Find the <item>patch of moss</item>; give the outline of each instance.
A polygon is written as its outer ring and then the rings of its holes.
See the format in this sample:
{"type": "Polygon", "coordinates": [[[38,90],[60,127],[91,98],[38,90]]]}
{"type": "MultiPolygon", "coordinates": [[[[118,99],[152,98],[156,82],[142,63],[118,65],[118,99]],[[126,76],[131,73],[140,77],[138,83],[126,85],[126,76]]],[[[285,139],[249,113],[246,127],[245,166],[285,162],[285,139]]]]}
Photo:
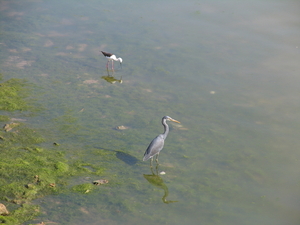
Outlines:
{"type": "Polygon", "coordinates": [[[8,216],[1,216],[0,214],[0,223],[2,223],[8,225],[12,225],[21,224],[26,221],[30,220],[36,217],[39,213],[39,207],[35,205],[27,204],[23,204],[23,205],[14,211],[8,216]]]}
{"type": "MultiPolygon", "coordinates": [[[[54,147],[50,149],[43,148],[37,145],[45,141],[36,129],[29,128],[27,124],[23,123],[7,123],[0,132],[0,201],[5,204],[13,205],[13,209],[9,209],[11,213],[5,216],[0,216],[0,223],[9,224],[21,224],[36,217],[39,213],[38,206],[30,204],[32,200],[51,194],[57,194],[68,190],[67,179],[73,176],[83,174],[81,173],[98,175],[104,172],[104,168],[79,161],[69,161],[65,158],[65,154],[54,147]]],[[[25,87],[26,81],[19,79],[11,79],[0,84],[0,110],[13,111],[18,110],[22,111],[32,109],[30,102],[27,101],[28,91],[25,87]]],[[[94,189],[92,184],[81,184],[71,188],[74,192],[87,193],[94,189]]],[[[0,121],[8,121],[10,116],[0,116],[0,121]]]]}
{"type": "MultiPolygon", "coordinates": [[[[68,190],[67,184],[66,180],[72,176],[79,175],[83,173],[87,174],[98,174],[103,173],[104,168],[89,164],[77,161],[73,162],[67,160],[62,152],[55,149],[50,150],[35,146],[35,145],[43,140],[36,132],[22,124],[22,129],[18,128],[18,132],[12,133],[15,131],[5,132],[0,132],[3,139],[0,143],[1,152],[0,153],[0,200],[16,204],[22,206],[7,216],[0,218],[0,222],[7,224],[18,224],[31,219],[38,214],[37,207],[30,205],[31,201],[49,194],[54,194],[61,193],[68,190]],[[27,139],[30,141],[25,141],[27,139]]],[[[83,193],[90,193],[95,187],[91,184],[80,184],[73,187],[72,191],[83,193]]]]}
{"type": "Polygon", "coordinates": [[[73,191],[78,192],[84,194],[90,193],[95,187],[93,184],[89,183],[83,183],[85,184],[81,184],[73,186],[72,189],[73,191]]]}
{"type": "Polygon", "coordinates": [[[63,174],[68,172],[69,170],[69,165],[65,163],[59,161],[59,163],[58,161],[55,165],[56,173],[59,174],[63,174]]]}
{"type": "Polygon", "coordinates": [[[0,122],[4,122],[9,120],[10,118],[9,117],[4,115],[0,115],[0,122]]]}
{"type": "MultiPolygon", "coordinates": [[[[18,124],[18,126],[12,126],[12,129],[8,131],[10,132],[0,131],[0,136],[2,136],[5,141],[2,145],[4,147],[12,145],[16,145],[21,146],[25,149],[29,151],[34,150],[29,148],[29,146],[30,146],[44,142],[44,138],[40,135],[33,129],[28,128],[25,124],[18,124]]],[[[36,149],[35,147],[35,151],[39,151],[36,149]]]]}
{"type": "Polygon", "coordinates": [[[28,92],[27,91],[24,87],[26,83],[26,81],[25,80],[13,78],[4,82],[0,83],[0,110],[6,110],[10,111],[19,110],[25,110],[29,109],[29,105],[28,104],[24,99],[24,97],[28,96],[28,92]]]}

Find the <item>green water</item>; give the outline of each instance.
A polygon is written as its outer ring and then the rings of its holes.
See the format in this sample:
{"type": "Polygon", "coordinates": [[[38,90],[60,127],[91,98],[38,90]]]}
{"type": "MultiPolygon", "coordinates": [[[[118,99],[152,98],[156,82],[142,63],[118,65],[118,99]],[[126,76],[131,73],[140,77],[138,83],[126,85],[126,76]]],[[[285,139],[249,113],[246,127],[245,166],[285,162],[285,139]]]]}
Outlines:
{"type": "MultiPolygon", "coordinates": [[[[59,181],[63,189],[56,193],[48,192],[30,203],[40,207],[40,214],[26,224],[42,222],[65,224],[255,224],[299,224],[299,134],[299,48],[299,4],[295,1],[179,1],[69,1],[24,0],[20,1],[1,1],[0,71],[4,81],[13,78],[25,79],[30,87],[29,99],[39,109],[33,112],[3,111],[2,115],[24,119],[24,124],[37,132],[45,140],[37,146],[44,149],[43,153],[53,160],[51,151],[61,152],[57,160],[70,163],[70,168],[79,161],[87,170],[70,174],[59,181]],[[153,175],[147,162],[141,161],[145,150],[152,139],[163,130],[160,119],[166,115],[180,121],[182,126],[169,122],[171,130],[160,158],[158,172],[165,171],[165,175],[153,175]],[[124,59],[122,69],[115,61],[115,72],[105,70],[106,60],[99,50],[115,53],[124,59]],[[107,179],[110,183],[99,186],[91,186],[92,180],[107,179]],[[128,128],[123,131],[115,128],[122,125],[128,128]]],[[[9,204],[11,211],[17,208],[9,204]]]]}

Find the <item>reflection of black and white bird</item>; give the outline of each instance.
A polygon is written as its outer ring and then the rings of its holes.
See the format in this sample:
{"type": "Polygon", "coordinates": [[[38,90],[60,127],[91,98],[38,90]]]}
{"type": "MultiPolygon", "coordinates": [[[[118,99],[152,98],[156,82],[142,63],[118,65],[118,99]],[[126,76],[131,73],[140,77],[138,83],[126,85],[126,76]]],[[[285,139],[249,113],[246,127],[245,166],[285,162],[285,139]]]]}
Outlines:
{"type": "Polygon", "coordinates": [[[151,158],[150,165],[152,166],[153,157],[156,155],[156,162],[158,162],[158,157],[160,152],[163,148],[164,146],[164,142],[168,135],[169,131],[169,127],[166,121],[172,121],[177,123],[181,123],[179,121],[175,120],[168,116],[164,116],[162,119],[162,124],[164,127],[164,132],[163,134],[159,134],[156,138],[154,138],[148,147],[144,155],[143,160],[144,161],[145,161],[151,158]]]}
{"type": "Polygon", "coordinates": [[[108,62],[107,60],[106,68],[108,68],[108,64],[110,60],[112,63],[112,70],[114,69],[113,65],[113,61],[119,61],[121,66],[122,64],[122,60],[123,62],[122,58],[118,58],[113,54],[102,51],[101,51],[103,55],[107,58],[108,62]]]}

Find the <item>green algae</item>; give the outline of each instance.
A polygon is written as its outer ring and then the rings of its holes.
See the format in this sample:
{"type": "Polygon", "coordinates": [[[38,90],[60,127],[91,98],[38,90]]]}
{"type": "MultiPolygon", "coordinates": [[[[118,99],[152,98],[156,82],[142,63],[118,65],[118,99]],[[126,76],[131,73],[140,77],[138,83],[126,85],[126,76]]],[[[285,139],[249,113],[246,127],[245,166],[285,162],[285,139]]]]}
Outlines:
{"type": "Polygon", "coordinates": [[[10,118],[9,117],[4,115],[0,115],[0,122],[8,121],[10,118]]]}
{"type": "MultiPolygon", "coordinates": [[[[1,140],[0,145],[1,150],[0,171],[0,200],[5,203],[21,205],[17,209],[13,210],[8,216],[0,216],[1,223],[8,224],[20,224],[37,216],[39,212],[37,206],[30,204],[30,201],[40,196],[42,191],[46,185],[42,185],[42,183],[29,184],[29,182],[33,182],[34,178],[33,173],[38,174],[39,170],[32,167],[36,167],[34,158],[31,153],[41,152],[38,147],[34,148],[27,146],[32,146],[42,142],[44,139],[33,130],[20,123],[11,123],[10,126],[6,126],[6,131],[4,130],[0,131],[1,140]],[[33,151],[25,151],[31,149],[33,151]]],[[[10,79],[0,84],[0,110],[14,111],[18,110],[22,111],[32,109],[32,107],[26,100],[26,96],[28,96],[28,90],[25,88],[26,82],[20,79],[10,79]]],[[[2,115],[0,121],[8,121],[11,117],[2,115]]]]}
{"type": "Polygon", "coordinates": [[[90,193],[95,187],[96,186],[90,183],[84,183],[86,184],[81,184],[73,186],[72,189],[73,191],[78,192],[84,194],[90,193]]]}
{"type": "Polygon", "coordinates": [[[24,88],[26,81],[21,79],[12,78],[4,82],[0,83],[0,110],[6,110],[10,111],[21,110],[28,110],[30,107],[28,103],[28,101],[23,100],[25,99],[23,98],[28,96],[28,91],[24,88]]]}
{"type": "MultiPolygon", "coordinates": [[[[99,175],[104,173],[105,169],[102,167],[84,163],[79,160],[67,160],[64,153],[60,150],[54,147],[50,148],[45,148],[40,146],[46,139],[40,134],[39,129],[32,129],[25,123],[10,123],[0,130],[0,149],[1,147],[0,156],[0,201],[6,204],[11,213],[5,216],[0,216],[0,222],[4,224],[20,224],[33,219],[40,213],[39,207],[31,203],[35,199],[44,197],[47,195],[68,192],[69,188],[66,181],[71,177],[83,174],[92,174],[99,175]],[[87,169],[88,167],[93,169],[87,169]]],[[[16,79],[11,79],[1,83],[0,89],[0,109],[8,111],[22,111],[35,110],[28,100],[29,91],[24,80],[16,79]]],[[[92,184],[79,184],[70,189],[82,193],[94,190],[92,184]]],[[[2,122],[10,120],[10,116],[2,115],[0,119],[2,122]]]]}
{"type": "Polygon", "coordinates": [[[38,215],[39,213],[39,207],[35,205],[29,204],[25,203],[27,204],[24,204],[20,207],[12,212],[9,216],[1,216],[0,214],[0,222],[4,224],[11,225],[22,224],[22,223],[32,219],[38,215]]]}
{"type": "MultiPolygon", "coordinates": [[[[50,194],[56,194],[68,191],[67,181],[70,177],[82,174],[93,174],[98,175],[104,173],[104,168],[79,161],[71,161],[67,160],[63,152],[55,149],[46,149],[35,145],[42,142],[42,138],[37,136],[37,132],[23,125],[23,129],[15,128],[10,132],[1,131],[0,134],[3,138],[0,144],[1,151],[0,154],[1,158],[0,165],[0,200],[8,203],[20,205],[20,207],[7,216],[1,216],[0,221],[5,224],[19,224],[25,221],[33,219],[39,212],[38,207],[31,203],[34,199],[43,197],[50,194]],[[85,169],[88,166],[94,170],[85,169]]],[[[93,185],[83,184],[75,187],[71,189],[82,193],[92,191],[93,185]]]]}
{"type": "Polygon", "coordinates": [[[5,196],[4,199],[12,199],[9,201],[14,201],[18,202],[20,200],[28,201],[42,195],[46,192],[56,192],[56,189],[51,187],[50,184],[53,183],[63,184],[68,177],[77,175],[84,172],[99,174],[103,173],[103,169],[86,163],[75,162],[71,162],[65,159],[65,155],[60,151],[53,149],[51,150],[33,146],[42,140],[39,138],[33,137],[29,138],[28,134],[29,128],[22,130],[18,130],[17,134],[11,135],[12,132],[8,133],[3,131],[0,135],[4,138],[0,144],[0,147],[4,150],[1,151],[0,172],[0,176],[2,177],[0,191],[5,196]],[[96,172],[85,169],[84,166],[93,166],[96,172]],[[29,183],[33,183],[33,186],[29,189],[23,185],[29,183]],[[23,142],[23,138],[18,137],[24,135],[29,139],[25,142],[23,142]],[[13,182],[16,178],[21,180],[13,182]],[[32,191],[32,187],[34,187],[34,191],[32,191]],[[38,177],[38,181],[37,179],[33,177],[38,177]]]}

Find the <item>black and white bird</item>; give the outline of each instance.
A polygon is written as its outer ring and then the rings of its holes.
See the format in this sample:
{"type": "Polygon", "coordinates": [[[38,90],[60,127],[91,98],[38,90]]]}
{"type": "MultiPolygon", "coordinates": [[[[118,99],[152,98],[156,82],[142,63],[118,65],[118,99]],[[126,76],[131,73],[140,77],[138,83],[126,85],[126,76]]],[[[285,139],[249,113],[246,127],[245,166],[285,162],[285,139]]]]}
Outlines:
{"type": "Polygon", "coordinates": [[[108,62],[107,60],[106,68],[108,69],[108,65],[111,60],[112,64],[112,70],[114,70],[113,63],[113,61],[119,61],[121,66],[122,64],[122,60],[123,62],[122,58],[117,58],[114,54],[105,52],[103,51],[101,51],[103,55],[107,58],[108,62]]]}

